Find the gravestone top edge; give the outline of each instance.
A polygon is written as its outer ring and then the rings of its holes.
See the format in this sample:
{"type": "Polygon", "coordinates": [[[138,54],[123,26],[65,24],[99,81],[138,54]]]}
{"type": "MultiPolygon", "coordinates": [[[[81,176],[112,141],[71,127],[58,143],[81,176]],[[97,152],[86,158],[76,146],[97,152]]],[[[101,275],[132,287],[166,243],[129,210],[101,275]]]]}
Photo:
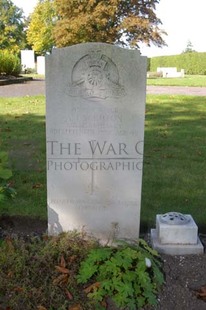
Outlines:
{"type": "Polygon", "coordinates": [[[137,49],[130,49],[119,46],[112,44],[100,42],[87,42],[85,43],[80,43],[64,47],[57,48],[53,48],[51,53],[50,55],[46,55],[46,58],[48,58],[51,56],[56,54],[60,51],[65,51],[75,49],[79,49],[79,48],[83,49],[89,47],[96,47],[94,46],[101,48],[109,48],[117,50],[124,52],[134,53],[143,59],[144,57],[146,60],[147,56],[142,56],[139,50],[137,49]]]}

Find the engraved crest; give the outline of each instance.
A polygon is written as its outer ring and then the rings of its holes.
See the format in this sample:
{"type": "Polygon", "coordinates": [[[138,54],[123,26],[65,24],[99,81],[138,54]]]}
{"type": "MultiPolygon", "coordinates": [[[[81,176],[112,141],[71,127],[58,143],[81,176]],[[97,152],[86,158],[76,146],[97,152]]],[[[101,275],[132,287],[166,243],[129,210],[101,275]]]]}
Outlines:
{"type": "Polygon", "coordinates": [[[73,68],[71,77],[72,83],[69,88],[69,94],[72,96],[79,96],[85,98],[93,98],[104,99],[109,97],[112,98],[118,98],[125,95],[124,87],[119,83],[119,73],[116,65],[110,58],[103,54],[99,51],[93,51],[83,57],[75,64],[73,68]]]}

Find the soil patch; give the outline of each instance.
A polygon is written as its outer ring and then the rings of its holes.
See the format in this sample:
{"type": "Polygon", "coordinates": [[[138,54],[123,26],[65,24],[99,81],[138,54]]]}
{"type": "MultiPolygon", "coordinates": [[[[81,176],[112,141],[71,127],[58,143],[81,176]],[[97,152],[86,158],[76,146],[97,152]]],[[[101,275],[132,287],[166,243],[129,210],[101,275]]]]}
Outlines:
{"type": "Polygon", "coordinates": [[[0,219],[0,236],[1,238],[6,236],[17,237],[22,237],[40,235],[45,234],[47,230],[47,221],[36,218],[25,217],[19,216],[1,216],[0,219]]]}

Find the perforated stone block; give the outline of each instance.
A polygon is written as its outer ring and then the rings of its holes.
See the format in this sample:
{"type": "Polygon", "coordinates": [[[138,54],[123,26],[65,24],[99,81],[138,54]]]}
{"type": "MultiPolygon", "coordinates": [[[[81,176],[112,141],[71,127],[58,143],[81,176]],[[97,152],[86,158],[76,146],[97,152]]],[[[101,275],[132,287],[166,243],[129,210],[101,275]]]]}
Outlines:
{"type": "MultiPolygon", "coordinates": [[[[161,244],[197,244],[198,240],[198,228],[191,215],[185,215],[186,220],[181,223],[177,224],[171,224],[170,219],[167,221],[163,222],[162,219],[162,215],[156,215],[156,220],[157,238],[161,244]]],[[[176,219],[177,223],[179,219],[176,219]]]]}
{"type": "Polygon", "coordinates": [[[157,236],[157,231],[156,229],[152,229],[151,232],[151,239],[153,248],[159,252],[160,253],[170,255],[196,255],[203,254],[204,252],[204,248],[199,238],[197,238],[197,244],[161,244],[158,239],[157,236]]]}

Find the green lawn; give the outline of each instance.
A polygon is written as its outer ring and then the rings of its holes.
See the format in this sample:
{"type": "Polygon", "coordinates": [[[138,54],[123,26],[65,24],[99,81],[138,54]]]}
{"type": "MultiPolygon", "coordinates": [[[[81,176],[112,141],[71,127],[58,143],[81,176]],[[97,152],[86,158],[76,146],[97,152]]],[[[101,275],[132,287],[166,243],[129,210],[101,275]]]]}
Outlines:
{"type": "Polygon", "coordinates": [[[29,215],[46,219],[47,214],[46,205],[46,185],[45,164],[46,160],[45,155],[45,99],[42,95],[37,97],[11,98],[0,98],[0,142],[1,150],[9,151],[10,162],[13,172],[12,184],[17,192],[16,200],[4,202],[1,207],[0,214],[4,213],[12,215],[18,214],[21,215],[29,215]]]}
{"type": "MultiPolygon", "coordinates": [[[[205,227],[206,185],[206,171],[205,167],[206,159],[206,97],[153,95],[148,95],[147,100],[145,130],[145,149],[141,221],[143,226],[154,227],[156,214],[171,211],[175,211],[192,214],[199,226],[205,227]]],[[[0,209],[0,214],[25,215],[46,219],[47,215],[46,204],[46,169],[45,146],[45,99],[42,95],[37,97],[11,98],[0,98],[0,148],[9,152],[10,162],[13,172],[12,183],[18,193],[15,200],[4,202],[0,209]]]]}
{"type": "Polygon", "coordinates": [[[147,81],[147,85],[170,86],[187,86],[202,87],[206,87],[206,75],[187,75],[183,78],[148,78],[147,81]]]}
{"type": "Polygon", "coordinates": [[[206,168],[205,170],[206,156],[206,97],[174,96],[160,96],[148,95],[147,100],[145,131],[145,145],[144,168],[142,206],[142,222],[150,225],[154,219],[156,214],[165,212],[174,211],[191,214],[199,225],[205,226],[206,218],[202,215],[205,214],[206,188],[206,168]]]}

